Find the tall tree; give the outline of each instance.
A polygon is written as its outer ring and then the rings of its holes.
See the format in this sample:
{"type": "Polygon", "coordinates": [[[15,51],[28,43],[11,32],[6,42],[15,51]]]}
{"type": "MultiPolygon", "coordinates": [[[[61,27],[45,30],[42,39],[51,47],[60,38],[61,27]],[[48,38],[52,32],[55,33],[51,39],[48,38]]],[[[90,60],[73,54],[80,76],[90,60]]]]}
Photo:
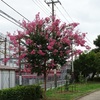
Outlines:
{"type": "Polygon", "coordinates": [[[97,35],[99,36],[95,39],[97,40],[94,40],[94,43],[96,47],[100,48],[100,35],[97,35]]]}
{"type": "Polygon", "coordinates": [[[99,68],[100,64],[100,61],[99,63],[100,59],[100,57],[99,59],[100,55],[92,51],[86,54],[83,53],[83,54],[79,56],[79,58],[74,61],[74,64],[76,76],[78,76],[81,72],[84,76],[85,77],[92,73],[92,75],[91,79],[93,79],[93,78],[96,73],[96,72],[100,71],[99,69],[100,67],[99,68]]]}
{"type": "Polygon", "coordinates": [[[48,72],[52,69],[56,69],[58,65],[64,65],[69,57],[75,54],[81,53],[81,50],[75,50],[72,55],[72,40],[75,46],[82,46],[88,49],[89,49],[89,47],[85,45],[85,33],[81,33],[77,31],[75,31],[75,27],[79,24],[77,23],[73,23],[66,25],[66,23],[61,23],[61,21],[60,20],[50,16],[43,19],[40,18],[39,14],[37,14],[35,20],[31,22],[25,22],[27,21],[23,20],[22,24],[25,29],[24,31],[17,31],[17,33],[12,35],[9,33],[8,35],[14,46],[13,49],[15,50],[13,56],[14,56],[19,59],[18,65],[20,62],[20,61],[24,59],[26,63],[25,64],[25,68],[27,69],[31,68],[30,69],[33,74],[34,72],[38,74],[39,75],[44,74],[45,90],[46,88],[46,77],[48,72]],[[22,44],[24,41],[24,46],[19,44],[19,39],[22,44]],[[20,54],[19,56],[15,54],[19,54],[19,51],[20,51],[20,54]],[[52,18],[53,18],[54,22],[52,22],[52,18]],[[18,47],[20,47],[20,50],[19,49],[18,51],[18,47]]]}
{"type": "Polygon", "coordinates": [[[96,46],[95,50],[94,48],[93,51],[98,52],[100,52],[100,35],[98,35],[98,37],[93,41],[95,46],[96,46]]]}

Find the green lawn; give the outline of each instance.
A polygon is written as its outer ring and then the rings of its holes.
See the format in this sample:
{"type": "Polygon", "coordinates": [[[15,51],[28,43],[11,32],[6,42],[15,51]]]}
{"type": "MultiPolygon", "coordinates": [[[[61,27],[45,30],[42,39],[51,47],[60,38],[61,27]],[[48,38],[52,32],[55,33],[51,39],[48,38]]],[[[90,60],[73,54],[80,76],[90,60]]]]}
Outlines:
{"type": "Polygon", "coordinates": [[[75,99],[86,94],[90,92],[92,92],[96,90],[99,90],[100,88],[100,83],[98,83],[94,82],[96,83],[92,83],[80,84],[74,84],[69,86],[69,91],[65,91],[64,87],[60,87],[56,89],[48,90],[46,93],[46,97],[47,99],[45,100],[77,100],[75,99]]]}

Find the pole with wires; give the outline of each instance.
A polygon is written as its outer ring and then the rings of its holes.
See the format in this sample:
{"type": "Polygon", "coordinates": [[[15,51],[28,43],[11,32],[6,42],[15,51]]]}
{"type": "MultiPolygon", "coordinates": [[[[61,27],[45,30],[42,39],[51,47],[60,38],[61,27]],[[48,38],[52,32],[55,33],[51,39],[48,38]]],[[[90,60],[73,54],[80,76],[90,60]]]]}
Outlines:
{"type": "MultiPolygon", "coordinates": [[[[6,49],[7,43],[7,39],[6,37],[4,41],[5,43],[5,49],[4,58],[6,59],[7,52],[6,51],[7,47],[6,49]]],[[[5,67],[6,66],[6,62],[4,62],[5,67]]]]}
{"type": "Polygon", "coordinates": [[[72,83],[74,83],[74,70],[73,57],[73,45],[74,41],[72,39],[71,47],[72,55],[71,66],[71,70],[72,70],[71,75],[72,77],[71,76],[72,80],[72,83]]]}
{"type": "Polygon", "coordinates": [[[22,76],[21,71],[21,67],[20,54],[21,54],[20,47],[20,38],[19,41],[19,62],[18,60],[19,64],[19,85],[22,85],[22,76]]]}
{"type": "MultiPolygon", "coordinates": [[[[52,22],[54,22],[54,6],[56,3],[60,3],[60,1],[59,0],[55,1],[51,0],[51,2],[48,2],[45,0],[45,3],[48,5],[50,5],[51,3],[52,7],[52,22]]],[[[57,71],[58,70],[54,69],[54,81],[55,89],[57,86],[57,71]]]]}

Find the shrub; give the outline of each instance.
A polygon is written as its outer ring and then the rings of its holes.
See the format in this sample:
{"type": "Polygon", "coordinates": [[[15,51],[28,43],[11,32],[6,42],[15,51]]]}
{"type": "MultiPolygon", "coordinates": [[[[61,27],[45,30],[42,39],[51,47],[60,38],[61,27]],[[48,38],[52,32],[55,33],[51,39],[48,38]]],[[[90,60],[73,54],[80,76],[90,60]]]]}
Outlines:
{"type": "Polygon", "coordinates": [[[0,100],[40,100],[43,96],[43,92],[40,86],[32,85],[28,85],[30,86],[18,86],[13,88],[5,89],[1,90],[0,93],[0,100]]]}

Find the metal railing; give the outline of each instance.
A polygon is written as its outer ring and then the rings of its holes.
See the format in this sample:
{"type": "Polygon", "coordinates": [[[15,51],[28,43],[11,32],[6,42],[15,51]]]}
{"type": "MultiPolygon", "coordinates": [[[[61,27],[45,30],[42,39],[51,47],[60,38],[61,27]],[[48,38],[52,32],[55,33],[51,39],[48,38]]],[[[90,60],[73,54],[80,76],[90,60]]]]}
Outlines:
{"type": "MultiPolygon", "coordinates": [[[[52,82],[47,82],[46,85],[46,90],[52,89],[55,88],[54,81],[50,81],[52,82]]],[[[57,82],[57,87],[59,87],[65,85],[66,81],[67,80],[60,80],[58,81],[57,82]]],[[[44,88],[44,84],[39,85],[43,88],[44,88]]]]}

